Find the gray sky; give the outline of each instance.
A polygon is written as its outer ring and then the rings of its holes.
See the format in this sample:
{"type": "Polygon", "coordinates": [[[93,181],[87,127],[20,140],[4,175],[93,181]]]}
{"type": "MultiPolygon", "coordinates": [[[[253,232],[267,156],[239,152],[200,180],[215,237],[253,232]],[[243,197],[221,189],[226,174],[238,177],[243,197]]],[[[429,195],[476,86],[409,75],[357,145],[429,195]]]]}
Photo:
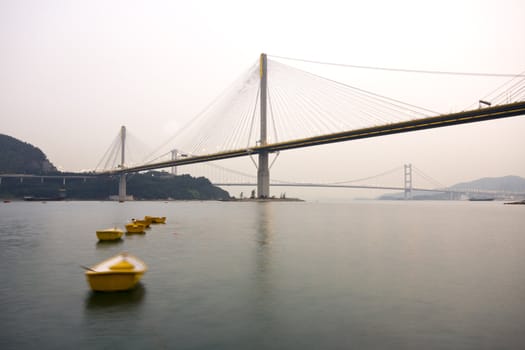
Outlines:
{"type": "MultiPolygon", "coordinates": [[[[516,73],[525,72],[525,2],[517,0],[471,1],[282,1],[84,1],[0,0],[0,131],[41,148],[55,165],[68,172],[94,168],[123,125],[146,145],[155,148],[196,115],[227,86],[256,61],[260,53],[348,64],[463,72],[516,73]]],[[[271,171],[273,177],[286,180],[327,182],[362,178],[410,163],[445,185],[487,176],[519,175],[525,177],[525,116],[509,119],[338,144],[281,153],[271,171]]],[[[301,64],[300,67],[369,90],[442,113],[477,107],[477,101],[505,82],[502,78],[421,75],[313,67],[301,64]]],[[[251,161],[245,158],[239,170],[256,172],[251,161]]],[[[403,182],[401,171],[396,179],[384,180],[391,184],[403,182]]]]}

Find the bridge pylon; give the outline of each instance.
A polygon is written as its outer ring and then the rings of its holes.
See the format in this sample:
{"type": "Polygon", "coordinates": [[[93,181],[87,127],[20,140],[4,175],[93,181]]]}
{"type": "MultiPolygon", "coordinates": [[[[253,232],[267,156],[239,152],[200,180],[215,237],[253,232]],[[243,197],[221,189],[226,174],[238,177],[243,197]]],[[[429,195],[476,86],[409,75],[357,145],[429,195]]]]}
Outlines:
{"type": "MultiPolygon", "coordinates": [[[[259,142],[261,146],[267,146],[267,55],[263,53],[260,56],[260,138],[259,142]]],[[[270,188],[269,157],[269,151],[264,151],[259,153],[258,158],[257,185],[257,194],[258,198],[270,198],[270,188]]]]}
{"type": "MultiPolygon", "coordinates": [[[[177,149],[173,149],[172,151],[171,149],[171,160],[177,160],[178,156],[178,151],[177,149]]],[[[177,175],[177,167],[172,165],[171,170],[172,175],[177,175]]]]}
{"type": "MultiPolygon", "coordinates": [[[[119,183],[119,190],[118,194],[119,202],[121,202],[125,201],[127,197],[126,190],[126,175],[127,174],[124,173],[120,174],[119,183]]],[[[125,153],[126,131],[126,127],[122,125],[120,134],[121,140],[121,162],[119,166],[122,170],[124,168],[125,160],[125,153]]]]}
{"type": "Polygon", "coordinates": [[[404,167],[404,199],[407,200],[411,200],[412,198],[412,165],[410,164],[405,164],[404,167]]]}

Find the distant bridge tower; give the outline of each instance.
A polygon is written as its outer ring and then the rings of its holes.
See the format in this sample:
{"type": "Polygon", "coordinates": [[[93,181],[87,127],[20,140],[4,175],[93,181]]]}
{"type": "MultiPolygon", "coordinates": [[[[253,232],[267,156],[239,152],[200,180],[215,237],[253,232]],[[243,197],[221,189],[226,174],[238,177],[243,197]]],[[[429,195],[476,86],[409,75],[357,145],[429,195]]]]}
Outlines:
{"type": "MultiPolygon", "coordinates": [[[[120,134],[121,140],[121,161],[119,166],[122,170],[125,166],[125,153],[126,131],[126,127],[122,125],[120,134]]],[[[126,190],[126,175],[127,174],[123,173],[120,175],[119,184],[119,194],[118,192],[119,201],[121,202],[125,201],[127,197],[126,190]]]]}
{"type": "MultiPolygon", "coordinates": [[[[267,56],[263,52],[260,56],[260,131],[260,138],[259,142],[261,146],[265,146],[267,143],[267,115],[266,111],[267,107],[267,56]]],[[[269,154],[266,150],[258,154],[257,188],[257,196],[260,198],[267,198],[271,195],[269,193],[270,184],[269,163],[269,154]]]]}
{"type": "MultiPolygon", "coordinates": [[[[171,160],[176,160],[177,158],[178,151],[177,149],[173,149],[171,152],[171,160]]],[[[175,166],[174,165],[171,169],[172,176],[173,175],[177,175],[177,167],[175,166]]]]}
{"type": "Polygon", "coordinates": [[[412,168],[411,164],[405,164],[404,167],[404,200],[408,200],[412,199],[412,168]]]}

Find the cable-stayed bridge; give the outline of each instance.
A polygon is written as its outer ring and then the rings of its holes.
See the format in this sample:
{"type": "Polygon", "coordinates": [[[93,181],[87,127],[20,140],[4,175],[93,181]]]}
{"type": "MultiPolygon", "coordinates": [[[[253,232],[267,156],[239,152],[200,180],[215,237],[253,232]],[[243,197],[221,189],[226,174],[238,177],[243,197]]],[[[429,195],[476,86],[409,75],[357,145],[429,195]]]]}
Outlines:
{"type": "Polygon", "coordinates": [[[266,198],[270,196],[270,169],[280,151],[443,127],[525,115],[525,74],[513,74],[507,85],[488,98],[480,99],[478,108],[455,113],[442,114],[310,73],[267,58],[266,54],[261,54],[260,59],[188,124],[177,133],[168,143],[172,149],[167,153],[135,165],[125,164],[125,147],[126,133],[124,128],[119,135],[121,147],[120,157],[112,157],[120,159],[120,164],[110,169],[100,169],[98,173],[121,175],[120,195],[125,196],[125,174],[136,172],[243,157],[250,157],[257,169],[257,197],[266,198]],[[271,165],[269,157],[275,155],[271,165]]]}

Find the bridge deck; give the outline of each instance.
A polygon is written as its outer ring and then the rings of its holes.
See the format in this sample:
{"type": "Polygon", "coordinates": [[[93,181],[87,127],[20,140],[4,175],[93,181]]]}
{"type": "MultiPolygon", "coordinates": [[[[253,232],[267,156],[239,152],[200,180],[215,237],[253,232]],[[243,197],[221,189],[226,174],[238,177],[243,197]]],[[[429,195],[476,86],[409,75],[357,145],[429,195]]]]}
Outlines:
{"type": "Polygon", "coordinates": [[[187,158],[154,163],[105,172],[107,174],[118,174],[136,172],[211,161],[246,156],[266,152],[274,152],[285,150],[360,139],[389,135],[408,132],[477,122],[505,118],[522,115],[525,115],[525,102],[518,102],[509,104],[431,117],[353,130],[306,138],[293,140],[248,148],[215,153],[213,154],[193,156],[187,158]]]}

